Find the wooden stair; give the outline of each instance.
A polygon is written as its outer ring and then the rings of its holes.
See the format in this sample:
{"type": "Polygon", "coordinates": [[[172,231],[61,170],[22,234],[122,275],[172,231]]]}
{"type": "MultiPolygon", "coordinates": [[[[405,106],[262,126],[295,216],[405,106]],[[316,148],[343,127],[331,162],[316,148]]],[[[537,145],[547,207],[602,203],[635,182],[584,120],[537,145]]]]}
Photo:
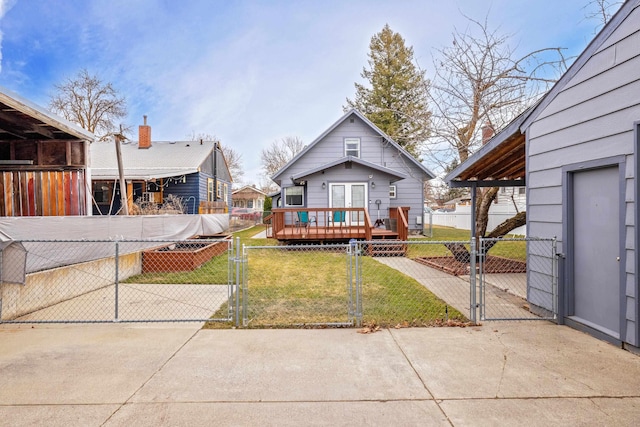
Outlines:
{"type": "Polygon", "coordinates": [[[407,249],[407,244],[397,239],[375,239],[380,241],[378,242],[367,245],[367,255],[374,257],[390,257],[405,256],[407,249]]]}

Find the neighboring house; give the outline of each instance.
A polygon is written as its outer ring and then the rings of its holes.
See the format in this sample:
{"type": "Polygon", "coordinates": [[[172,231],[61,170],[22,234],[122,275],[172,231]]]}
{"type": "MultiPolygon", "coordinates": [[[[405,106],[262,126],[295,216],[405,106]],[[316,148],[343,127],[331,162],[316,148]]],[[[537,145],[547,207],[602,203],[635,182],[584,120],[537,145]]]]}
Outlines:
{"type": "Polygon", "coordinates": [[[260,190],[252,186],[249,185],[233,191],[232,196],[233,207],[253,209],[255,210],[262,211],[267,194],[260,190]]]}
{"type": "MultiPolygon", "coordinates": [[[[226,212],[231,203],[231,190],[232,180],[221,149],[216,141],[191,141],[167,142],[151,141],[151,127],[147,125],[145,116],[145,124],[139,127],[139,142],[121,143],[121,154],[123,165],[123,173],[127,186],[127,195],[130,213],[134,202],[142,206],[146,204],[161,205],[170,195],[181,200],[184,212],[188,214],[226,212]]],[[[115,142],[95,142],[91,147],[94,214],[113,215],[121,213],[121,205],[119,189],[119,174],[115,142]]]]}
{"type": "Polygon", "coordinates": [[[4,88],[0,88],[0,192],[0,216],[52,216],[85,215],[89,212],[92,206],[86,190],[90,188],[89,145],[95,138],[93,134],[14,94],[4,88]]]}
{"type": "MultiPolygon", "coordinates": [[[[529,236],[547,238],[557,237],[560,262],[558,320],[635,351],[640,350],[640,290],[638,276],[639,268],[640,218],[637,205],[640,187],[638,180],[640,137],[640,0],[627,0],[562,77],[540,102],[513,122],[477,153],[449,174],[446,179],[456,186],[469,186],[500,183],[499,179],[527,182],[527,227],[529,236]]],[[[552,306],[548,288],[536,286],[536,276],[543,274],[530,265],[528,271],[530,285],[528,295],[530,303],[548,309],[552,306]]]]}
{"type": "Polygon", "coordinates": [[[310,210],[311,215],[317,214],[319,227],[338,208],[356,208],[368,214],[369,224],[361,216],[356,219],[357,211],[350,211],[352,220],[342,221],[368,228],[394,216],[398,208],[403,207],[408,229],[414,232],[422,232],[423,228],[424,182],[435,177],[432,173],[357,110],[350,110],[271,177],[281,188],[280,194],[274,198],[272,207],[291,210],[310,210]]]}

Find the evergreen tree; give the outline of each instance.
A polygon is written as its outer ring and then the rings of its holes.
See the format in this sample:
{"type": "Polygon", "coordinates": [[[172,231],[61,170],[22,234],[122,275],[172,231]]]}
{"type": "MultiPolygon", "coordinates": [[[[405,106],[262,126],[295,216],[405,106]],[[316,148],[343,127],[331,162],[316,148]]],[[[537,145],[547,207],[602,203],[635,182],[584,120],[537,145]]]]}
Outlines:
{"type": "Polygon", "coordinates": [[[399,33],[393,32],[387,23],[381,31],[371,38],[368,67],[364,67],[361,76],[369,82],[370,88],[355,82],[356,91],[355,100],[348,99],[344,111],[353,108],[357,109],[416,158],[420,156],[422,145],[429,135],[430,114],[427,105],[428,82],[425,78],[424,71],[419,70],[413,62],[413,48],[405,46],[405,41],[399,33]]]}

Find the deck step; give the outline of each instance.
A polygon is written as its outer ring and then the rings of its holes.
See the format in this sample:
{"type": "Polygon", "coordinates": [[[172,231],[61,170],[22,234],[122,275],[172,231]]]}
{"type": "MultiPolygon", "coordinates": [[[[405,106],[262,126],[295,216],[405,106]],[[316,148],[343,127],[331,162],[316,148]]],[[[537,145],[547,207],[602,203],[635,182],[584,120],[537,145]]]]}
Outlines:
{"type": "Polygon", "coordinates": [[[403,241],[396,239],[379,239],[385,241],[382,243],[370,244],[367,249],[368,255],[375,257],[386,257],[405,256],[408,245],[400,243],[403,241]]]}

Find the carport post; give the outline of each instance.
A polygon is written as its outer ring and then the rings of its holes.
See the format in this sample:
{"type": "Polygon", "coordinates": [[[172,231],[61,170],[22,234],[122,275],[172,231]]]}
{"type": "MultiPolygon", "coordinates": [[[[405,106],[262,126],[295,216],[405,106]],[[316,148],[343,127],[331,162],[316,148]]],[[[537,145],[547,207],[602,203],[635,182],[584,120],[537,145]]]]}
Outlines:
{"type": "Polygon", "coordinates": [[[476,312],[476,259],[477,255],[476,228],[476,197],[477,187],[475,183],[471,183],[471,222],[470,227],[471,231],[470,242],[471,243],[470,250],[470,313],[471,321],[475,324],[477,319],[476,312]]]}
{"type": "Polygon", "coordinates": [[[475,237],[470,240],[470,318],[471,322],[475,324],[477,319],[476,312],[477,303],[476,302],[476,261],[477,253],[475,237]]]}

